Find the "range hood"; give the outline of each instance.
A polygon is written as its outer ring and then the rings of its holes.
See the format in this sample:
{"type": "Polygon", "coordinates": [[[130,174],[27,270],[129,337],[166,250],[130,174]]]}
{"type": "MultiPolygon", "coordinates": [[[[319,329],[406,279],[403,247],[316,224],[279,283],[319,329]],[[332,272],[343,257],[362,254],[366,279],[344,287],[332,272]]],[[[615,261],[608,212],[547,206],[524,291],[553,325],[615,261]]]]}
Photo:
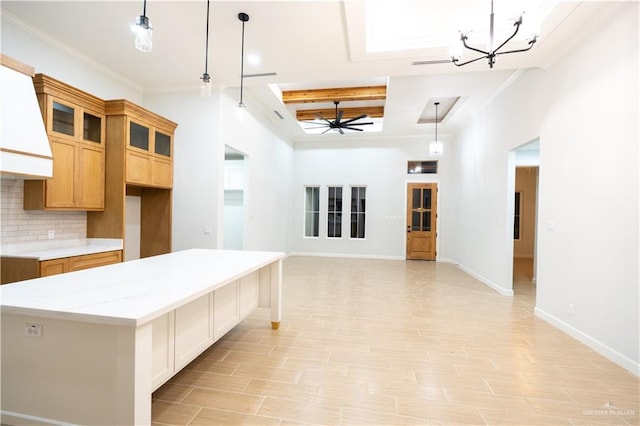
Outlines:
{"type": "Polygon", "coordinates": [[[0,97],[0,175],[31,179],[51,178],[53,174],[53,163],[52,152],[45,128],[32,80],[34,69],[0,53],[1,68],[0,83],[2,90],[0,97]]]}

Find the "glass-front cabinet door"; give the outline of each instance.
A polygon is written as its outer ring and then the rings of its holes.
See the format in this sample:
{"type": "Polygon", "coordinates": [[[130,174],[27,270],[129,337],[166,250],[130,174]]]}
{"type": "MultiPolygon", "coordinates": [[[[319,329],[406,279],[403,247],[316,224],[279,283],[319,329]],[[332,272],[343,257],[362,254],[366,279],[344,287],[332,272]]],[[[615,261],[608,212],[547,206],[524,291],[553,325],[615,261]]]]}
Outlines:
{"type": "Polygon", "coordinates": [[[53,99],[51,111],[52,112],[51,129],[53,132],[68,136],[75,137],[75,108],[67,104],[54,100],[53,99]]]}
{"type": "Polygon", "coordinates": [[[171,137],[156,130],[155,135],[154,153],[162,156],[171,157],[171,137]]]}
{"type": "Polygon", "coordinates": [[[103,137],[103,117],[98,116],[90,113],[84,110],[83,115],[83,140],[85,141],[97,143],[102,145],[103,137]]]}
{"type": "Polygon", "coordinates": [[[150,133],[150,129],[147,127],[134,122],[130,120],[129,139],[129,146],[140,149],[145,151],[149,151],[150,139],[149,137],[150,133]]]}

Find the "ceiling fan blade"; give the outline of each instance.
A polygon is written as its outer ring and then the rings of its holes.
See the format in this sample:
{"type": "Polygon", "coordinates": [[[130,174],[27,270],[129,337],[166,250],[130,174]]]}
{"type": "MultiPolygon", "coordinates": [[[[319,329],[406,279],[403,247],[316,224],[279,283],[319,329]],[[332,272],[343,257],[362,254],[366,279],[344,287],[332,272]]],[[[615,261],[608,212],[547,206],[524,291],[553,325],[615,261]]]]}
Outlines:
{"type": "Polygon", "coordinates": [[[343,122],[341,123],[346,124],[351,123],[351,122],[359,120],[368,116],[365,114],[363,114],[357,117],[346,120],[343,122]]]}
{"type": "Polygon", "coordinates": [[[325,128],[328,126],[324,125],[317,125],[319,126],[309,127],[305,127],[304,130],[309,130],[316,129],[325,128]]]}
{"type": "Polygon", "coordinates": [[[364,130],[359,128],[348,126],[344,126],[340,129],[346,129],[351,130],[358,131],[362,132],[364,130]]]}
{"type": "Polygon", "coordinates": [[[315,116],[317,121],[318,120],[325,122],[329,124],[331,124],[331,122],[322,116],[320,113],[316,113],[315,116]]]}
{"type": "Polygon", "coordinates": [[[341,135],[345,134],[344,133],[343,129],[342,127],[338,127],[338,130],[341,135]]]}
{"type": "Polygon", "coordinates": [[[342,116],[343,116],[344,110],[339,110],[337,113],[336,117],[335,124],[340,124],[342,116]]]}
{"type": "Polygon", "coordinates": [[[331,129],[331,127],[328,127],[327,130],[326,130],[320,134],[324,134],[330,131],[331,129]]]}
{"type": "Polygon", "coordinates": [[[344,126],[346,124],[348,126],[356,126],[367,125],[371,125],[375,123],[371,122],[363,122],[361,123],[341,123],[341,126],[344,126]]]}

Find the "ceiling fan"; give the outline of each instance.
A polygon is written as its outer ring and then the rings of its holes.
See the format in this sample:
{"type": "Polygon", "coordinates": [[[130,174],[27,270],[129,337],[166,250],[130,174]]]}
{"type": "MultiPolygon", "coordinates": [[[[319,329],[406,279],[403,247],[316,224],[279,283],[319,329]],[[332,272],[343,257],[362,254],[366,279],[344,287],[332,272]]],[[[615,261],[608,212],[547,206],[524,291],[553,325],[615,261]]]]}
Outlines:
{"type": "Polygon", "coordinates": [[[344,110],[338,110],[339,101],[334,101],[335,109],[335,120],[331,121],[325,118],[320,114],[316,114],[316,119],[312,121],[303,121],[317,126],[312,127],[308,127],[304,130],[327,128],[322,134],[326,133],[331,130],[337,130],[340,134],[344,134],[344,130],[363,131],[363,129],[353,126],[372,125],[373,121],[365,122],[356,122],[368,116],[365,114],[359,115],[359,116],[342,121],[344,110]]]}

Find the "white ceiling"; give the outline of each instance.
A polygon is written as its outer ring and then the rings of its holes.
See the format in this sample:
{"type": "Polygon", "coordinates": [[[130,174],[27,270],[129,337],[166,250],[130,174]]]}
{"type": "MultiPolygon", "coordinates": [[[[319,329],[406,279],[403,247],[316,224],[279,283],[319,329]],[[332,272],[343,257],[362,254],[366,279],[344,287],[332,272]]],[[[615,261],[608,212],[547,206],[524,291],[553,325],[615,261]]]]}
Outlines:
{"type": "MultiPolygon", "coordinates": [[[[215,87],[232,90],[235,96],[240,80],[241,23],[236,16],[244,11],[251,16],[245,27],[245,54],[259,54],[262,63],[254,66],[245,61],[245,74],[276,72],[275,76],[245,78],[245,102],[249,110],[260,111],[297,141],[322,138],[419,136],[432,135],[434,124],[417,124],[421,114],[440,98],[461,97],[439,126],[439,134],[451,133],[509,84],[521,69],[550,66],[598,25],[601,19],[619,7],[619,2],[607,1],[495,0],[496,32],[509,31],[514,13],[529,2],[541,18],[541,38],[531,51],[500,57],[492,70],[482,61],[459,68],[450,63],[414,66],[411,62],[447,59],[450,40],[456,37],[459,30],[473,30],[470,41],[486,39],[491,4],[490,0],[376,0],[377,7],[367,7],[367,2],[354,0],[211,1],[209,69],[215,87]],[[280,90],[376,85],[387,84],[387,96],[382,131],[374,133],[306,135],[295,120],[295,106],[282,104],[278,96],[280,90]],[[375,52],[367,50],[367,39],[378,46],[375,52]],[[365,29],[382,29],[377,35],[367,34],[365,29]],[[284,116],[282,121],[273,111],[284,116]]],[[[143,1],[4,1],[0,3],[3,18],[45,39],[62,45],[118,75],[123,81],[148,93],[190,90],[198,97],[200,78],[204,70],[206,1],[177,1],[147,0],[147,14],[153,25],[153,52],[143,53],[135,50],[130,25],[142,12],[143,1]]],[[[332,108],[333,104],[317,105],[313,108],[332,108]]]]}

